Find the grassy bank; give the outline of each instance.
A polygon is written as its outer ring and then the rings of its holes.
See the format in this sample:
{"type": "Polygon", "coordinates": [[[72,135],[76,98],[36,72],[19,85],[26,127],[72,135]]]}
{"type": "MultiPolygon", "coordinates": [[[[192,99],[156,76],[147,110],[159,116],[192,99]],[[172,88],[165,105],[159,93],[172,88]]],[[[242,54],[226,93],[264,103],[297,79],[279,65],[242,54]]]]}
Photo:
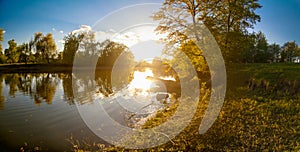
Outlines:
{"type": "Polygon", "coordinates": [[[254,98],[261,97],[259,98],[280,99],[299,99],[300,89],[300,64],[292,64],[274,63],[272,64],[247,64],[231,65],[227,70],[227,75],[228,79],[227,81],[228,85],[227,92],[227,98],[230,99],[237,97],[247,97],[254,98]]]}

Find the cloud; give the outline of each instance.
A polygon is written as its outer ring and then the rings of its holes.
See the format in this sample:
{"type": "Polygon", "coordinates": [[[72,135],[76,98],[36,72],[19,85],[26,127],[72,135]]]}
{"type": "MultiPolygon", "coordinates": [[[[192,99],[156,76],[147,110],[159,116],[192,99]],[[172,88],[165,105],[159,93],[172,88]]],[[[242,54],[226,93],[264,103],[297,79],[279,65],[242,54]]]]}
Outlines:
{"type": "Polygon", "coordinates": [[[134,55],[137,61],[142,60],[148,58],[152,58],[161,56],[161,52],[164,46],[160,43],[156,43],[160,40],[159,39],[163,37],[162,35],[156,35],[154,31],[156,27],[149,26],[137,27],[126,31],[121,33],[113,29],[101,30],[97,31],[93,31],[91,27],[87,25],[82,25],[77,29],[72,31],[71,33],[74,34],[81,34],[87,32],[94,32],[95,34],[95,40],[98,42],[102,42],[108,39],[118,43],[121,43],[127,46],[134,55]]]}
{"type": "Polygon", "coordinates": [[[95,33],[95,37],[96,41],[101,42],[102,42],[107,39],[109,39],[116,42],[121,43],[129,47],[130,47],[144,41],[154,40],[156,41],[160,39],[158,38],[162,38],[162,36],[156,35],[154,31],[156,27],[150,26],[137,27],[137,28],[126,31],[122,33],[120,33],[113,29],[94,31],[93,30],[91,27],[92,26],[85,25],[81,25],[79,28],[79,29],[74,30],[70,33],[75,34],[79,34],[92,31],[95,33]]]}
{"type": "Polygon", "coordinates": [[[62,30],[57,30],[56,28],[52,28],[52,30],[55,34],[56,33],[64,34],[64,31],[62,30]]]}
{"type": "Polygon", "coordinates": [[[59,40],[56,42],[64,44],[66,42],[63,40],[59,40]]]}
{"type": "MultiPolygon", "coordinates": [[[[106,31],[93,31],[95,33],[95,37],[96,41],[101,42],[106,41],[104,40],[109,39],[116,42],[121,43],[127,46],[131,46],[137,43],[139,38],[139,37],[136,33],[132,32],[127,32],[122,34],[118,33],[113,29],[110,29],[106,31]]],[[[70,33],[75,34],[79,34],[89,32],[91,32],[92,30],[91,26],[85,25],[81,25],[79,28],[79,29],[74,30],[70,33]]]]}
{"type": "Polygon", "coordinates": [[[131,46],[135,45],[136,44],[140,41],[140,37],[137,33],[131,32],[127,32],[123,34],[116,33],[118,34],[115,34],[115,35],[112,40],[117,42],[125,44],[125,45],[130,47],[131,46]]]}
{"type": "Polygon", "coordinates": [[[121,34],[116,32],[112,29],[111,29],[107,31],[96,31],[95,34],[95,39],[99,42],[106,41],[104,40],[109,39],[116,42],[121,43],[125,45],[130,47],[131,46],[139,42],[139,36],[135,33],[131,32],[127,32],[123,34],[121,34]]]}
{"type": "Polygon", "coordinates": [[[86,25],[81,25],[79,29],[75,30],[74,30],[70,33],[74,34],[78,34],[86,32],[91,31],[92,28],[90,26],[86,25]]]}

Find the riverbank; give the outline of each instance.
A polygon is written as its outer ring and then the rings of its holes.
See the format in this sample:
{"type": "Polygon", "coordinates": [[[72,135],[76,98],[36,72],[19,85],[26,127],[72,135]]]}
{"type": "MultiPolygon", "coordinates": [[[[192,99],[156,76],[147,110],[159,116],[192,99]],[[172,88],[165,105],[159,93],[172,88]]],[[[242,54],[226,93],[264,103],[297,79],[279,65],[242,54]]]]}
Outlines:
{"type": "Polygon", "coordinates": [[[1,65],[0,66],[0,73],[54,73],[67,72],[71,72],[72,70],[72,65],[62,64],[3,64],[1,65]]]}
{"type": "MultiPolygon", "coordinates": [[[[74,69],[73,65],[69,64],[0,64],[0,73],[55,73],[70,72],[74,69]]],[[[94,67],[90,66],[81,66],[79,67],[75,67],[75,69],[82,70],[90,70],[94,67]]],[[[111,67],[97,67],[96,70],[110,70],[113,68],[111,67]]]]}

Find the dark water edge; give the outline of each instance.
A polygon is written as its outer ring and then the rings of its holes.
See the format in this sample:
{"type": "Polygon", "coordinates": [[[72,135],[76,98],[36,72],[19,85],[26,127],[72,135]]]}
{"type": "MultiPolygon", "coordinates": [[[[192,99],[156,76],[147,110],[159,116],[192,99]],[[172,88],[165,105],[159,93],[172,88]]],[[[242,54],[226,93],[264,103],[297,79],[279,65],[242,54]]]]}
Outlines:
{"type": "Polygon", "coordinates": [[[105,66],[101,66],[93,67],[92,65],[78,66],[75,67],[71,64],[3,64],[1,65],[0,63],[0,73],[54,73],[71,72],[74,68],[77,70],[95,70],[93,69],[100,70],[110,70],[114,67],[105,66]]]}
{"type": "Polygon", "coordinates": [[[0,65],[0,73],[26,73],[50,73],[48,72],[54,73],[67,72],[71,72],[72,70],[72,65],[68,64],[7,64],[3,65],[0,65]]]}

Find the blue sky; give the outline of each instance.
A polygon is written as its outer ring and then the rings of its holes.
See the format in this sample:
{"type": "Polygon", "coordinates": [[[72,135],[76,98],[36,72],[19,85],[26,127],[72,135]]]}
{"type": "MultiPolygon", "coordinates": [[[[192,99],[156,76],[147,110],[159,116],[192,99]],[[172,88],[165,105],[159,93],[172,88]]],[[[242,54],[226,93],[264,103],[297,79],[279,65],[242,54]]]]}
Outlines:
{"type": "Polygon", "coordinates": [[[266,36],[269,41],[269,43],[278,42],[276,43],[282,44],[288,41],[290,41],[295,40],[300,46],[300,0],[260,0],[260,3],[263,7],[256,12],[260,15],[261,15],[261,22],[256,25],[255,27],[255,31],[256,31],[260,30],[264,32],[266,36]]]}
{"type": "MultiPolygon", "coordinates": [[[[14,38],[18,43],[27,42],[32,38],[34,33],[39,31],[45,33],[49,32],[53,33],[54,37],[57,41],[62,39],[65,35],[67,33],[79,28],[80,25],[88,25],[92,26],[95,22],[109,13],[115,10],[129,5],[143,3],[162,3],[164,0],[91,0],[87,1],[83,0],[0,0],[0,28],[4,28],[5,32],[3,46],[7,48],[7,41],[14,38]]],[[[261,30],[266,34],[267,38],[270,43],[276,42],[280,44],[289,41],[294,40],[300,44],[300,0],[261,0],[260,2],[264,7],[256,12],[261,15],[262,21],[255,26],[255,31],[261,30]]]]}

